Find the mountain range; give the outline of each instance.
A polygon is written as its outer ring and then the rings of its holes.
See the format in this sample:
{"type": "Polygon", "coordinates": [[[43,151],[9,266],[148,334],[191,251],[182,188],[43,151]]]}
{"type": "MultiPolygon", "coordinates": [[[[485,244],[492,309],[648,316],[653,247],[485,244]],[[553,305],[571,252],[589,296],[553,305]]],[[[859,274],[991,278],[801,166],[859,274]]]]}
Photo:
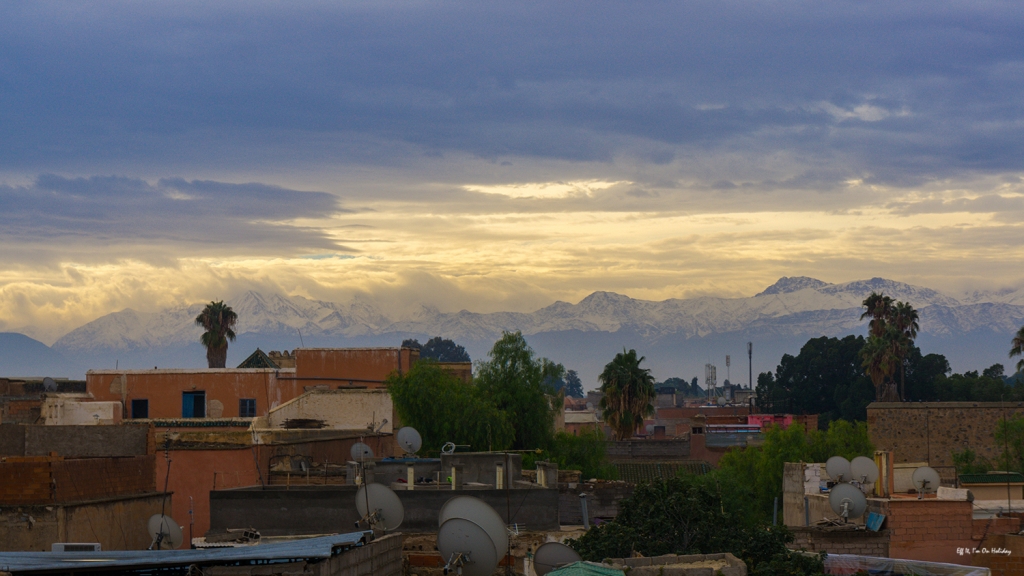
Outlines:
{"type": "MultiPolygon", "coordinates": [[[[835,284],[805,277],[782,278],[755,296],[744,298],[704,297],[658,301],[639,300],[611,292],[595,292],[575,304],[559,301],[530,313],[506,312],[487,313],[443,312],[427,306],[405,317],[395,317],[365,298],[341,304],[288,295],[246,292],[226,301],[238,313],[238,340],[229,347],[229,363],[238,363],[258,346],[265,350],[313,346],[396,346],[405,338],[425,339],[438,334],[464,345],[476,361],[482,359],[503,330],[520,330],[538,353],[579,371],[586,388],[594,388],[603,365],[624,348],[637,348],[657,378],[704,376],[704,363],[717,364],[720,382],[736,368],[735,383],[747,383],[746,342],[754,342],[753,373],[774,369],[783,353],[796,354],[809,337],[864,334],[866,323],[860,320],[863,299],[873,291],[913,304],[919,311],[921,328],[917,343],[924,351],[944,353],[957,371],[983,368],[997,362],[1005,363],[1011,337],[1024,322],[1024,290],[974,293],[954,297],[931,289],[879,278],[835,284]],[[724,366],[725,355],[732,355],[731,367],[724,366]]],[[[96,368],[188,367],[201,367],[206,355],[198,343],[199,329],[193,322],[204,306],[199,303],[152,312],[127,309],[98,318],[64,335],[50,348],[71,366],[96,368]]],[[[0,371],[10,374],[4,356],[0,354],[0,371]]]]}

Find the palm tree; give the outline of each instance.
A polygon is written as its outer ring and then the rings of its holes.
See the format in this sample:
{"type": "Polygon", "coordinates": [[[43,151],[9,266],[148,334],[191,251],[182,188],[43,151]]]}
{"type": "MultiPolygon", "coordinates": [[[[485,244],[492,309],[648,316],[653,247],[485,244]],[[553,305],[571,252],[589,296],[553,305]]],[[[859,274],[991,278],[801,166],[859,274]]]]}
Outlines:
{"type": "MultiPolygon", "coordinates": [[[[1011,343],[1012,347],[1009,353],[1009,357],[1020,356],[1024,355],[1024,327],[1022,327],[1013,338],[1011,343]]],[[[1016,368],[1017,372],[1024,371],[1024,357],[1017,363],[1016,368]]]]}
{"type": "Polygon", "coordinates": [[[600,404],[604,417],[619,440],[629,439],[643,424],[644,418],[654,413],[653,402],[656,396],[654,385],[655,381],[649,369],[641,368],[640,363],[646,358],[637,356],[636,350],[622,351],[607,365],[599,377],[601,384],[601,390],[604,394],[600,404]]]}
{"type": "Polygon", "coordinates": [[[894,327],[890,325],[885,334],[878,336],[870,335],[860,353],[863,367],[875,386],[876,392],[876,401],[885,402],[901,401],[891,379],[900,360],[899,351],[900,336],[894,327]]]}
{"type": "Polygon", "coordinates": [[[899,342],[900,370],[900,399],[905,399],[905,359],[911,348],[919,330],[919,314],[908,302],[897,302],[892,311],[892,322],[900,334],[899,342]]]}
{"type": "Polygon", "coordinates": [[[885,331],[885,327],[886,323],[892,314],[893,302],[891,298],[879,293],[873,292],[862,303],[867,310],[859,317],[862,320],[868,317],[872,318],[869,324],[870,335],[881,336],[885,331]]]}
{"type": "Polygon", "coordinates": [[[226,358],[228,347],[228,341],[234,341],[236,336],[233,329],[237,321],[237,314],[222,301],[216,301],[208,304],[194,322],[205,329],[200,339],[201,343],[206,347],[208,364],[209,368],[225,368],[226,358]]]}

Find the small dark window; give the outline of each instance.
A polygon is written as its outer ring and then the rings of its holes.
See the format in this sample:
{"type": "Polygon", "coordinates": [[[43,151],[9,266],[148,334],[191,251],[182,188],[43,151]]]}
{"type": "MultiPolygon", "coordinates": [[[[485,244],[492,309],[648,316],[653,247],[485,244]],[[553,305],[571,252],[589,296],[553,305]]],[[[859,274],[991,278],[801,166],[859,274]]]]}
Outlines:
{"type": "Polygon", "coordinates": [[[256,399],[239,399],[239,416],[245,418],[252,417],[256,417],[256,399]]]}
{"type": "Polygon", "coordinates": [[[144,419],[149,417],[148,410],[148,399],[133,399],[131,402],[131,418],[136,419],[144,419]]]}
{"type": "Polygon", "coordinates": [[[693,427],[692,432],[695,435],[700,435],[704,434],[704,430],[703,427],[693,427]]]}

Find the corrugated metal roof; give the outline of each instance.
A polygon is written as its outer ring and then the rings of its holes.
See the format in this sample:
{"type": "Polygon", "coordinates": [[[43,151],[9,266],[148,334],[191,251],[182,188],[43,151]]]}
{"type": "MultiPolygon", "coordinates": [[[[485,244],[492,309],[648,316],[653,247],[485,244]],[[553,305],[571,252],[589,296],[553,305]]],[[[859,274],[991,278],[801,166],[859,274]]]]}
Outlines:
{"type": "Polygon", "coordinates": [[[549,576],[624,576],[624,571],[594,563],[579,561],[549,572],[549,576]]]}
{"type": "Polygon", "coordinates": [[[688,461],[665,462],[646,462],[614,463],[620,480],[636,484],[643,483],[648,483],[656,479],[666,479],[674,477],[682,470],[689,474],[704,475],[710,471],[711,467],[706,462],[699,460],[686,460],[688,461]]]}
{"type": "Polygon", "coordinates": [[[1004,473],[1001,472],[997,473],[973,474],[960,474],[959,479],[961,484],[991,484],[1019,483],[1024,482],[1024,475],[1016,472],[1012,472],[1004,473]]]}
{"type": "Polygon", "coordinates": [[[17,574],[36,574],[57,572],[110,571],[126,572],[131,571],[192,566],[266,563],[312,559],[325,559],[368,541],[372,532],[361,531],[350,533],[239,548],[224,548],[193,550],[77,552],[0,552],[0,570],[17,574]]]}

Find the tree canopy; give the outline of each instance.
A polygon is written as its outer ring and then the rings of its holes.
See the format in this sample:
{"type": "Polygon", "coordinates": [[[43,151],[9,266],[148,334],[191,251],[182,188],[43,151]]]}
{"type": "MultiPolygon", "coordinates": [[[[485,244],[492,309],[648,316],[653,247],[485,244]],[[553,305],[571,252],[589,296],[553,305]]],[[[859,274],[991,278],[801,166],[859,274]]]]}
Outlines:
{"type": "Polygon", "coordinates": [[[600,403],[604,418],[619,440],[628,439],[643,425],[644,418],[654,413],[653,401],[657,395],[654,386],[654,379],[649,370],[640,366],[644,358],[631,349],[627,352],[624,348],[622,353],[617,354],[613,360],[607,364],[599,377],[601,384],[601,390],[604,394],[600,403]]]}
{"type": "MultiPolygon", "coordinates": [[[[829,422],[836,419],[866,421],[866,406],[875,399],[875,389],[862,364],[860,354],[865,344],[865,337],[851,335],[841,338],[820,337],[807,340],[797,356],[784,354],[774,374],[770,372],[758,375],[757,400],[759,408],[766,412],[787,412],[799,414],[819,414],[819,427],[827,428],[829,422]]],[[[944,356],[936,354],[922,355],[919,348],[913,346],[908,349],[905,361],[905,387],[907,400],[937,400],[935,382],[949,372],[949,364],[944,356]]]]}
{"type": "Polygon", "coordinates": [[[207,351],[208,368],[224,368],[226,364],[228,342],[235,340],[236,336],[233,330],[238,318],[236,313],[222,301],[211,301],[195,319],[196,325],[200,326],[206,331],[200,336],[200,341],[207,351]]]}
{"type": "Polygon", "coordinates": [[[583,398],[585,394],[583,389],[581,380],[576,371],[571,369],[566,372],[564,380],[565,384],[564,388],[566,396],[576,398],[583,398]]]}
{"type": "Polygon", "coordinates": [[[463,346],[457,344],[452,340],[436,336],[429,339],[426,343],[421,345],[417,339],[405,339],[402,343],[402,347],[414,348],[420,350],[420,359],[431,359],[440,362],[471,362],[470,356],[463,346]]]}
{"type": "Polygon", "coordinates": [[[771,512],[775,496],[781,498],[784,462],[825,462],[829,457],[837,455],[851,459],[857,456],[872,456],[874,449],[868,437],[867,425],[863,422],[854,423],[842,420],[837,420],[830,423],[827,431],[813,430],[808,433],[801,424],[793,424],[784,430],[777,426],[769,427],[762,445],[741,450],[729,450],[720,460],[719,469],[722,473],[735,478],[743,485],[749,486],[753,493],[751,500],[762,514],[767,514],[771,512]]]}
{"type": "Polygon", "coordinates": [[[547,448],[554,435],[553,413],[551,389],[545,382],[547,378],[564,373],[564,367],[542,358],[537,358],[520,331],[504,333],[491,349],[488,360],[479,364],[477,370],[476,383],[483,397],[488,399],[506,416],[514,431],[513,449],[547,448]]]}
{"type": "Polygon", "coordinates": [[[807,556],[787,550],[786,544],[793,541],[793,535],[783,526],[768,527],[764,514],[750,510],[748,504],[752,495],[748,487],[726,474],[714,472],[706,476],[684,475],[637,486],[632,495],[620,501],[618,517],[593,528],[578,539],[567,541],[585,560],[596,561],[611,557],[632,557],[635,553],[648,557],[666,554],[701,554],[729,552],[746,562],[751,575],[788,574],[793,575],[820,574],[824,567],[819,556],[807,556]]]}
{"type": "Polygon", "coordinates": [[[393,374],[388,378],[386,385],[392,397],[395,410],[403,424],[416,428],[423,440],[423,455],[437,455],[444,443],[451,442],[470,446],[472,450],[482,451],[507,449],[512,446],[514,431],[507,415],[500,410],[475,386],[464,382],[430,360],[421,360],[403,375],[393,374]]]}

